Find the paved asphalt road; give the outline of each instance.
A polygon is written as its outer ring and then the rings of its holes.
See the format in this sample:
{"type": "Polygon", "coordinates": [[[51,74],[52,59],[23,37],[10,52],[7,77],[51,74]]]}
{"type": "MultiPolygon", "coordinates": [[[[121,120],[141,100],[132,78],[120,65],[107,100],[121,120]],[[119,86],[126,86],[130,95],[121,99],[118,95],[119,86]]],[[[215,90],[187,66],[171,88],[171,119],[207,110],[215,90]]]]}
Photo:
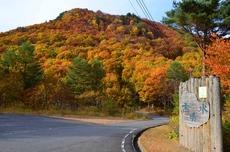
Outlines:
{"type": "Polygon", "coordinates": [[[147,127],[154,126],[167,122],[169,118],[157,117],[152,120],[146,121],[135,121],[127,123],[121,123],[110,125],[99,125],[77,121],[73,121],[39,116],[28,116],[22,115],[4,114],[0,114],[0,152],[122,152],[133,152],[131,141],[132,131],[142,129],[147,127]]]}

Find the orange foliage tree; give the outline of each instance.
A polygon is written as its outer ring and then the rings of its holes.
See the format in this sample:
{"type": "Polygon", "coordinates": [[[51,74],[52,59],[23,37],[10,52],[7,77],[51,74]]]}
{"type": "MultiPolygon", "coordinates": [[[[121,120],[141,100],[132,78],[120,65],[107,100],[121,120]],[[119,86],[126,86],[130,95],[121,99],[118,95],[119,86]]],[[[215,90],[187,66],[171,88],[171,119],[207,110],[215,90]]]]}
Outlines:
{"type": "Polygon", "coordinates": [[[228,40],[221,39],[217,39],[213,41],[212,45],[209,46],[207,50],[206,63],[207,65],[210,69],[210,73],[216,75],[220,77],[222,82],[223,92],[229,94],[230,92],[230,41],[228,40]]]}

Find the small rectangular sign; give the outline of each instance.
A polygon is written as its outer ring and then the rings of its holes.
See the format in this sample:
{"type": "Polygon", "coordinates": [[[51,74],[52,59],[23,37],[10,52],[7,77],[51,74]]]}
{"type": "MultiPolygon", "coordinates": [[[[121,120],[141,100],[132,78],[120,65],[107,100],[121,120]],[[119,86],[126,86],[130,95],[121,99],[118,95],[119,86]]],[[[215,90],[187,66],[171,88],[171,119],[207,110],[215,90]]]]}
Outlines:
{"type": "Polygon", "coordinates": [[[199,97],[200,99],[204,99],[207,98],[207,87],[205,86],[201,86],[203,87],[199,87],[199,97]]]}

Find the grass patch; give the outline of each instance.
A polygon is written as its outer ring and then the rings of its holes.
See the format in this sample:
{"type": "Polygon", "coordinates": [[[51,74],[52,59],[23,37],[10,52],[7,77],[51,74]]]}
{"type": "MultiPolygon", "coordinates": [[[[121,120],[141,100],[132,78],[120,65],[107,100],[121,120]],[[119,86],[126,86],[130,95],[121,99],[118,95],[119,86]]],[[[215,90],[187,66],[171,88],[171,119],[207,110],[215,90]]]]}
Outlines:
{"type": "Polygon", "coordinates": [[[5,108],[0,107],[0,113],[5,113],[24,114],[40,115],[57,116],[67,116],[86,117],[110,117],[126,119],[144,120],[148,119],[144,115],[137,113],[133,111],[123,109],[119,109],[113,110],[112,107],[109,107],[109,109],[102,108],[98,108],[95,106],[83,107],[79,108],[76,110],[62,109],[58,109],[52,108],[44,110],[44,109],[37,110],[33,110],[22,105],[16,105],[18,106],[13,106],[3,107],[5,108]]]}
{"type": "Polygon", "coordinates": [[[223,126],[223,140],[224,152],[229,152],[230,150],[230,95],[228,95],[227,97],[226,95],[225,102],[223,112],[223,122],[222,120],[223,126]]]}
{"type": "Polygon", "coordinates": [[[170,129],[170,132],[167,134],[169,139],[173,139],[178,140],[179,138],[179,116],[177,115],[173,115],[175,116],[171,116],[170,119],[169,125],[168,125],[170,129]]]}
{"type": "Polygon", "coordinates": [[[164,151],[171,152],[188,152],[188,150],[182,146],[181,146],[177,140],[172,140],[168,139],[168,134],[170,133],[171,129],[172,128],[168,125],[162,125],[164,126],[154,127],[156,128],[151,128],[145,131],[140,137],[138,141],[139,145],[141,145],[142,150],[146,151],[147,152],[160,152],[164,151]]]}
{"type": "Polygon", "coordinates": [[[224,122],[223,125],[223,138],[224,152],[230,152],[230,122],[224,122]]]}

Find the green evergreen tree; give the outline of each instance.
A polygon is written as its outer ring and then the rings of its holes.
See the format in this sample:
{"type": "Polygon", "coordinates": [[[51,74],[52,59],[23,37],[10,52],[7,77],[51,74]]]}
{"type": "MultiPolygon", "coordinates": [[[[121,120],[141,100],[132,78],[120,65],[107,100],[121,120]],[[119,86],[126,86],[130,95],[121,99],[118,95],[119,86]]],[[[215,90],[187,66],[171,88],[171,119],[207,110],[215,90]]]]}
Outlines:
{"type": "Polygon", "coordinates": [[[34,58],[34,46],[29,42],[24,42],[19,48],[18,52],[17,56],[18,54],[18,61],[26,66],[28,64],[32,62],[33,62],[34,58]]]}
{"type": "Polygon", "coordinates": [[[41,66],[37,60],[36,60],[34,52],[34,46],[29,42],[24,42],[19,48],[17,56],[18,64],[21,65],[17,67],[20,68],[20,71],[22,75],[25,89],[32,87],[37,84],[37,83],[43,79],[43,71],[41,66]]]}
{"type": "Polygon", "coordinates": [[[43,79],[43,71],[39,63],[37,62],[32,63],[28,64],[26,69],[25,70],[23,77],[24,82],[25,86],[25,88],[29,88],[33,86],[37,83],[43,79]]]}
{"type": "Polygon", "coordinates": [[[77,58],[74,58],[71,65],[70,66],[64,81],[65,81],[66,84],[73,90],[75,94],[79,95],[85,91],[89,89],[91,89],[92,80],[90,76],[90,66],[87,62],[87,61],[79,57],[75,57],[77,58]]]}
{"type": "Polygon", "coordinates": [[[66,76],[64,80],[65,83],[73,90],[75,94],[79,95],[88,90],[92,90],[96,91],[101,89],[102,85],[101,79],[104,77],[104,72],[102,64],[99,60],[96,59],[91,62],[91,64],[89,64],[86,60],[79,57],[75,57],[77,58],[74,58],[71,65],[70,66],[66,76]]]}
{"type": "Polygon", "coordinates": [[[178,2],[174,2],[174,9],[171,10],[166,13],[167,17],[163,18],[163,22],[177,29],[179,29],[187,32],[193,35],[196,39],[196,40],[200,45],[203,49],[210,41],[211,35],[213,32],[222,37],[230,33],[230,19],[229,15],[230,11],[230,1],[228,0],[183,0],[178,2]]]}
{"type": "Polygon", "coordinates": [[[0,59],[0,76],[2,76],[6,73],[9,73],[12,66],[13,67],[15,65],[17,56],[16,55],[15,51],[11,50],[7,50],[7,51],[3,53],[0,59]]]}
{"type": "Polygon", "coordinates": [[[99,61],[101,60],[95,59],[91,62],[91,69],[92,85],[92,89],[94,90],[98,90],[102,89],[103,83],[102,85],[102,81],[101,81],[105,74],[105,71],[104,71],[102,63],[99,61]]]}
{"type": "Polygon", "coordinates": [[[185,71],[183,67],[179,62],[175,61],[174,62],[173,61],[167,71],[167,78],[171,80],[177,81],[177,82],[181,81],[183,82],[187,80],[188,80],[188,76],[185,71]]]}

